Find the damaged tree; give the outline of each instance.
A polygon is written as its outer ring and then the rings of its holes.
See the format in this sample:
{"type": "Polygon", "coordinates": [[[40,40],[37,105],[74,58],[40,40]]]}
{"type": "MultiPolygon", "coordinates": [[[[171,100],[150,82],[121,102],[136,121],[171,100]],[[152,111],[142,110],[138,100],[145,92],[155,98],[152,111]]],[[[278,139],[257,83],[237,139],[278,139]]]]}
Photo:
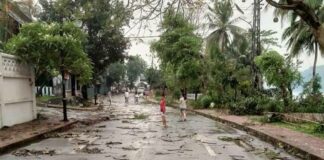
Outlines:
{"type": "Polygon", "coordinates": [[[303,0],[280,0],[280,2],[276,2],[273,0],[266,0],[269,4],[279,9],[288,10],[290,10],[294,12],[295,13],[313,29],[313,33],[318,42],[320,46],[321,50],[324,50],[324,25],[320,23],[319,17],[317,15],[316,17],[315,11],[311,9],[311,7],[306,4],[305,3],[303,0]]]}

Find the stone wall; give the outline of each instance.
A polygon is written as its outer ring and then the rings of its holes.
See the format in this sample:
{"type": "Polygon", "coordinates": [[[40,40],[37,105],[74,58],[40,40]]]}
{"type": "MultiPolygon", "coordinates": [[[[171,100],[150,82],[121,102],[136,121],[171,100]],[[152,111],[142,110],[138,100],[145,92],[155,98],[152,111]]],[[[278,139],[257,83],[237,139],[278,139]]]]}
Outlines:
{"type": "Polygon", "coordinates": [[[284,116],[285,114],[285,119],[288,121],[294,122],[307,121],[320,122],[324,123],[324,114],[320,113],[285,113],[284,116]]]}

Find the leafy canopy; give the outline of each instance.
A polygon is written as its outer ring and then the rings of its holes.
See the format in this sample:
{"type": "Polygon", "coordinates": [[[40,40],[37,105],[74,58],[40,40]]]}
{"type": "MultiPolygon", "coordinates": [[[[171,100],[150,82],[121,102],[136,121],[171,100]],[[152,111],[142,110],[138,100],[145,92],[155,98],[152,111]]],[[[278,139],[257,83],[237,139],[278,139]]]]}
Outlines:
{"type": "Polygon", "coordinates": [[[138,56],[130,56],[128,61],[126,65],[127,70],[127,74],[128,80],[130,83],[130,87],[132,88],[134,84],[135,81],[139,78],[142,73],[144,73],[146,67],[146,63],[143,59],[138,56]]]}
{"type": "Polygon", "coordinates": [[[273,85],[277,87],[279,87],[283,85],[288,86],[289,86],[295,82],[300,79],[300,75],[298,71],[286,63],[284,57],[279,54],[278,52],[274,51],[269,51],[255,58],[255,62],[256,64],[260,69],[265,77],[265,78],[269,85],[273,85]]]}
{"type": "Polygon", "coordinates": [[[86,83],[91,79],[92,71],[92,65],[90,60],[87,56],[83,49],[83,42],[85,41],[85,37],[82,31],[72,23],[67,22],[62,25],[57,23],[48,24],[40,22],[36,22],[32,23],[26,24],[21,27],[20,33],[9,40],[5,47],[6,51],[19,57],[22,62],[26,63],[33,64],[36,72],[36,77],[42,74],[53,74],[58,72],[62,64],[62,60],[61,58],[63,55],[63,66],[65,70],[67,70],[73,74],[79,75],[79,79],[82,83],[86,83]]]}
{"type": "Polygon", "coordinates": [[[152,44],[151,49],[156,52],[161,61],[161,68],[164,73],[166,81],[168,87],[194,88],[198,87],[200,83],[198,79],[200,74],[201,66],[200,60],[201,58],[200,50],[201,52],[202,41],[201,37],[195,34],[195,29],[193,25],[182,15],[177,13],[176,14],[174,10],[170,9],[165,12],[161,27],[164,31],[159,40],[153,43],[152,44]]]}
{"type": "Polygon", "coordinates": [[[39,16],[41,20],[48,22],[59,22],[62,20],[71,20],[78,24],[87,36],[87,40],[84,46],[86,51],[93,63],[93,75],[95,79],[104,74],[108,66],[113,63],[125,59],[123,53],[128,46],[128,39],[123,36],[123,27],[128,24],[132,12],[125,7],[123,1],[117,0],[79,0],[75,1],[67,0],[57,0],[55,1],[39,0],[44,10],[39,16]]]}
{"type": "Polygon", "coordinates": [[[124,77],[126,72],[126,68],[125,65],[120,62],[118,62],[111,64],[108,68],[107,73],[109,80],[110,78],[111,83],[118,83],[122,81],[124,77]]]}
{"type": "Polygon", "coordinates": [[[151,87],[156,87],[161,86],[163,82],[162,78],[162,74],[161,70],[155,69],[153,68],[149,68],[145,70],[144,74],[146,79],[148,83],[151,87]]]}

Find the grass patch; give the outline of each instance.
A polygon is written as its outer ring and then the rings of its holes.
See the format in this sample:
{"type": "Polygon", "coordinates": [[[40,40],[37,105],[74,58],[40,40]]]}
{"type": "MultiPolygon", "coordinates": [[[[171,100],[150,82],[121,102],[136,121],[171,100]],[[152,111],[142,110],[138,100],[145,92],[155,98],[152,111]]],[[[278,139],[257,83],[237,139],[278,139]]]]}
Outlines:
{"type": "Polygon", "coordinates": [[[49,101],[50,100],[59,98],[60,97],[52,96],[40,96],[35,99],[39,102],[44,103],[45,103],[49,101]]]}
{"type": "Polygon", "coordinates": [[[324,132],[316,132],[316,129],[320,126],[317,124],[307,122],[301,123],[296,123],[280,122],[275,122],[277,123],[272,123],[277,126],[286,128],[297,131],[308,134],[324,139],[324,132]]]}
{"type": "Polygon", "coordinates": [[[264,123],[268,123],[268,121],[266,117],[264,116],[248,116],[248,117],[251,121],[258,122],[264,124],[264,123]]]}
{"type": "MultiPolygon", "coordinates": [[[[290,129],[296,131],[300,132],[324,139],[324,128],[323,124],[321,125],[315,123],[307,122],[299,122],[301,123],[294,122],[294,123],[282,121],[283,122],[272,122],[273,125],[281,127],[290,129]]],[[[249,116],[249,119],[256,122],[263,123],[269,123],[266,117],[264,116],[249,116]]]]}
{"type": "Polygon", "coordinates": [[[134,119],[138,119],[139,120],[148,118],[148,115],[146,115],[142,113],[140,114],[134,114],[134,119]]]}

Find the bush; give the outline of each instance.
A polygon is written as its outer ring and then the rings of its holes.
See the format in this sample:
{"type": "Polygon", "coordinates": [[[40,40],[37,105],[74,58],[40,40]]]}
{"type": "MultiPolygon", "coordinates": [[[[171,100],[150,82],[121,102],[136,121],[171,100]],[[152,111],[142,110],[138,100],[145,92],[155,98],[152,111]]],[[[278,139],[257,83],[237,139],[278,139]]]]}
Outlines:
{"type": "Polygon", "coordinates": [[[316,133],[324,133],[324,124],[317,124],[314,128],[313,132],[316,133]]]}
{"type": "Polygon", "coordinates": [[[284,117],[282,114],[274,113],[273,113],[266,115],[268,124],[269,123],[278,122],[279,122],[283,121],[284,117]]]}
{"type": "Polygon", "coordinates": [[[324,97],[322,95],[318,94],[313,94],[315,95],[310,95],[300,101],[296,109],[297,112],[316,113],[324,113],[324,97]]]}
{"type": "Polygon", "coordinates": [[[246,114],[244,105],[239,104],[241,103],[236,103],[232,102],[234,103],[229,103],[228,108],[229,106],[230,113],[236,115],[244,115],[246,114]]]}
{"type": "Polygon", "coordinates": [[[195,109],[201,109],[202,108],[202,104],[201,106],[199,99],[196,101],[191,101],[193,100],[188,101],[190,106],[191,106],[195,109]]]}
{"type": "Polygon", "coordinates": [[[208,108],[210,105],[210,104],[213,100],[211,96],[207,95],[202,95],[204,96],[200,96],[198,100],[199,104],[204,108],[208,108]]]}
{"type": "Polygon", "coordinates": [[[180,99],[181,95],[181,91],[179,90],[175,90],[172,94],[175,99],[180,99]]]}
{"type": "Polygon", "coordinates": [[[267,97],[263,97],[258,100],[258,104],[259,108],[263,108],[265,111],[272,112],[282,112],[284,104],[282,103],[284,102],[274,99],[272,99],[267,97]]]}
{"type": "Polygon", "coordinates": [[[262,115],[264,110],[265,109],[261,106],[263,105],[259,105],[259,98],[250,97],[243,99],[236,103],[230,103],[229,107],[230,111],[231,114],[240,115],[262,115]]]}
{"type": "Polygon", "coordinates": [[[324,133],[324,124],[318,124],[314,127],[313,132],[316,133],[324,133]]]}

